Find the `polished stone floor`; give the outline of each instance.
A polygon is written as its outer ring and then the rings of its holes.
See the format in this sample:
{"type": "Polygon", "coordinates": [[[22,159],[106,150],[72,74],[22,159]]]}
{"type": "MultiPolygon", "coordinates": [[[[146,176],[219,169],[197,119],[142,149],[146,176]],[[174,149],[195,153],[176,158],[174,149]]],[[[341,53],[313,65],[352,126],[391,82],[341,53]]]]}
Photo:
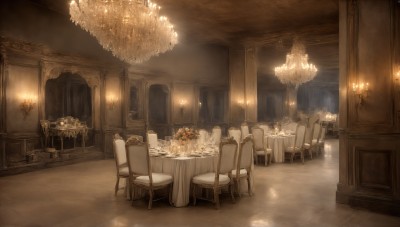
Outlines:
{"type": "Polygon", "coordinates": [[[137,201],[134,206],[124,198],[122,189],[114,198],[115,165],[113,160],[93,161],[0,178],[0,226],[114,226],[118,227],[129,226],[141,227],[148,226],[309,226],[400,226],[400,217],[390,216],[353,208],[335,202],[335,193],[338,180],[338,140],[327,140],[324,154],[312,160],[307,160],[304,166],[298,162],[291,164],[273,164],[269,167],[257,166],[255,170],[255,193],[253,197],[245,195],[232,204],[228,197],[223,197],[220,210],[215,210],[213,204],[206,202],[199,202],[195,207],[191,205],[184,208],[178,208],[170,207],[166,201],[154,202],[152,210],[147,210],[145,201],[137,201]]]}

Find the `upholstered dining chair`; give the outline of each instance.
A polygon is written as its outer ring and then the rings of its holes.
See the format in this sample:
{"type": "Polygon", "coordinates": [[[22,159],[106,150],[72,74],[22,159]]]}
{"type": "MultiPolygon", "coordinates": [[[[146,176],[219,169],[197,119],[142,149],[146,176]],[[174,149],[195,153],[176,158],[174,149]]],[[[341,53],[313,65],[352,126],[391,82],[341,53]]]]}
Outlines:
{"type": "MultiPolygon", "coordinates": [[[[149,152],[147,144],[140,141],[136,139],[132,138],[126,142],[127,160],[129,172],[130,192],[131,199],[132,197],[133,189],[136,187],[141,188],[148,191],[149,197],[148,209],[151,209],[154,195],[154,191],[160,189],[165,188],[169,189],[168,195],[169,199],[169,203],[171,204],[173,178],[170,175],[162,173],[153,173],[151,169],[150,161],[149,152]]],[[[132,206],[133,204],[133,198],[132,200],[132,206]]]]}
{"type": "Polygon", "coordinates": [[[230,127],[228,130],[228,133],[229,137],[233,137],[234,139],[237,143],[238,144],[240,143],[241,139],[241,130],[238,130],[240,129],[234,127],[230,127]]]}
{"type": "Polygon", "coordinates": [[[314,123],[313,128],[312,126],[311,132],[309,138],[305,138],[304,148],[305,149],[303,150],[309,154],[311,159],[313,158],[313,152],[315,152],[317,156],[318,154],[318,142],[321,132],[321,124],[319,123],[314,123]]]}
{"type": "Polygon", "coordinates": [[[157,133],[153,132],[155,131],[149,130],[147,133],[147,143],[149,148],[157,148],[158,144],[158,138],[157,133]]]}
{"type": "Polygon", "coordinates": [[[317,145],[318,143],[318,152],[322,153],[322,152],[324,149],[325,141],[325,137],[327,129],[326,127],[321,127],[320,137],[319,137],[318,141],[317,145]]]}
{"type": "Polygon", "coordinates": [[[238,160],[236,166],[236,170],[235,168],[232,172],[232,177],[236,186],[239,197],[241,196],[240,187],[240,183],[241,179],[245,179],[247,180],[248,188],[248,193],[251,197],[252,193],[252,190],[251,185],[250,178],[252,174],[253,156],[253,139],[251,136],[247,136],[240,144],[239,149],[238,160]]]}
{"type": "Polygon", "coordinates": [[[208,132],[204,129],[200,129],[199,132],[198,143],[202,145],[206,144],[208,135],[208,132]]]}
{"type": "Polygon", "coordinates": [[[127,162],[125,146],[125,142],[122,137],[119,134],[115,134],[113,140],[113,149],[116,165],[117,175],[117,179],[115,187],[115,194],[116,196],[119,189],[119,182],[120,178],[125,178],[125,179],[129,177],[129,172],[127,162]]]}
{"type": "Polygon", "coordinates": [[[222,133],[221,127],[217,126],[214,126],[212,130],[211,136],[213,140],[215,145],[219,145],[221,141],[221,137],[222,133]]]}
{"type": "Polygon", "coordinates": [[[129,138],[133,137],[143,142],[143,136],[139,135],[131,134],[130,134],[126,135],[126,137],[127,141],[129,138]]]}
{"type": "Polygon", "coordinates": [[[196,200],[197,198],[206,200],[210,199],[199,197],[197,195],[197,189],[209,189],[213,190],[213,198],[212,202],[215,203],[216,208],[219,209],[220,206],[219,195],[221,188],[228,186],[231,196],[233,202],[235,201],[233,191],[232,170],[235,169],[235,164],[237,148],[237,144],[235,140],[230,137],[228,140],[220,143],[220,150],[218,158],[218,162],[216,170],[213,172],[206,173],[195,176],[192,179],[192,188],[193,204],[196,205],[196,200]]]}
{"type": "Polygon", "coordinates": [[[268,125],[266,124],[261,124],[257,126],[260,127],[262,130],[263,128],[264,134],[265,135],[267,135],[269,133],[270,129],[268,125]]]}
{"type": "Polygon", "coordinates": [[[304,163],[304,142],[306,131],[306,126],[304,125],[298,125],[296,131],[294,143],[293,145],[289,146],[285,149],[285,154],[289,154],[290,156],[291,164],[293,161],[294,155],[297,153],[299,153],[301,157],[303,165],[304,163]]]}
{"type": "Polygon", "coordinates": [[[243,140],[245,138],[249,135],[249,127],[247,123],[245,122],[244,121],[241,125],[241,140],[243,140]]]}
{"type": "Polygon", "coordinates": [[[258,163],[258,157],[260,156],[264,156],[264,165],[266,166],[272,162],[272,149],[268,148],[264,143],[264,130],[259,127],[256,126],[252,128],[252,133],[254,145],[253,150],[254,148],[254,158],[256,162],[257,165],[258,163]]]}

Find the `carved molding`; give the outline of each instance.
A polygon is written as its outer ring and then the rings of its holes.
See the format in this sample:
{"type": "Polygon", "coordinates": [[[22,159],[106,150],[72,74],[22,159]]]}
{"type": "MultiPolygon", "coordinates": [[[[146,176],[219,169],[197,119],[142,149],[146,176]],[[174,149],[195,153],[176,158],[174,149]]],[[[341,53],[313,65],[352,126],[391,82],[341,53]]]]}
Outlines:
{"type": "Polygon", "coordinates": [[[58,63],[47,62],[43,62],[42,67],[43,78],[42,82],[45,86],[47,80],[52,79],[58,78],[62,73],[67,73],[78,74],[83,77],[91,89],[101,86],[100,85],[100,71],[98,70],[88,69],[84,67],[73,65],[66,65],[58,63]]]}

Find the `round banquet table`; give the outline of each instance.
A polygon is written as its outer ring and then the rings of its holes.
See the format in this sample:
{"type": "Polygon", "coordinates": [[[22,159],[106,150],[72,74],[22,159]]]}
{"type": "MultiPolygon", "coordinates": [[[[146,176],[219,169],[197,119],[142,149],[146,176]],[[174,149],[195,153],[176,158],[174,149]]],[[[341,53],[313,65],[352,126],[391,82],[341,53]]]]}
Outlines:
{"type": "MultiPolygon", "coordinates": [[[[183,207],[188,205],[190,201],[190,190],[191,180],[194,176],[210,172],[214,172],[217,166],[218,158],[218,154],[198,157],[186,156],[170,158],[163,156],[154,156],[150,157],[151,161],[152,172],[163,173],[169,174],[173,177],[173,181],[172,202],[175,207],[183,207]]],[[[134,198],[142,197],[144,192],[144,191],[140,189],[134,189],[133,194],[134,198]]],[[[241,181],[240,187],[242,192],[247,192],[247,185],[246,181],[241,181]]],[[[129,185],[127,180],[125,189],[126,197],[129,198],[129,185]]],[[[254,180],[252,175],[250,181],[251,185],[254,185],[254,180]]],[[[254,166],[251,167],[254,169],[254,166]]]]}
{"type": "Polygon", "coordinates": [[[277,163],[283,163],[284,161],[284,153],[286,148],[291,145],[294,144],[295,136],[293,135],[266,135],[264,139],[264,144],[268,144],[268,147],[272,149],[272,151],[273,161],[277,163]]]}
{"type": "Polygon", "coordinates": [[[190,191],[190,186],[192,177],[196,175],[214,171],[216,168],[218,158],[217,154],[213,156],[195,157],[179,157],[175,158],[157,157],[151,157],[152,172],[165,173],[171,175],[173,178],[173,183],[172,202],[175,207],[181,207],[189,205],[190,191]]]}

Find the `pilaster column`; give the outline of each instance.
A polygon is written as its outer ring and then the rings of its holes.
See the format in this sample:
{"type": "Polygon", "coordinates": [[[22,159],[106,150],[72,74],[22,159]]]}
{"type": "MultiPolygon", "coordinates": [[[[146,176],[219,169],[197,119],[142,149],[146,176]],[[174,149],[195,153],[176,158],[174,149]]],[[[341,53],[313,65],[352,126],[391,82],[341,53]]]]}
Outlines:
{"type": "Polygon", "coordinates": [[[247,47],[239,45],[230,47],[229,54],[229,67],[230,101],[230,124],[237,125],[243,122],[257,122],[257,73],[256,50],[255,46],[245,46],[247,47]]]}

